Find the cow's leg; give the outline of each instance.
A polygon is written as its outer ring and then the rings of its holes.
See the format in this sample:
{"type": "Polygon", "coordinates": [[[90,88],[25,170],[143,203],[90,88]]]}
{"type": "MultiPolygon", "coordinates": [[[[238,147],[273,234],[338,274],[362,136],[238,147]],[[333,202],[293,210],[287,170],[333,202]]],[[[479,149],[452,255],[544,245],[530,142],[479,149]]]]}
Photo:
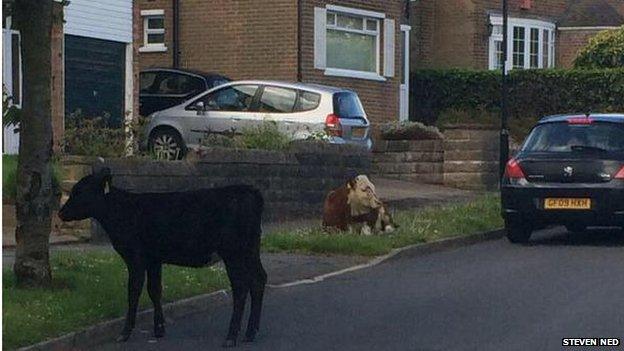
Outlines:
{"type": "Polygon", "coordinates": [[[128,271],[128,309],[125,321],[125,325],[117,339],[120,342],[128,340],[135,325],[136,319],[136,314],[138,306],[138,301],[143,288],[145,277],[145,265],[138,259],[134,259],[134,260],[126,262],[128,271]]]}
{"type": "Polygon", "coordinates": [[[248,260],[248,266],[251,273],[250,295],[251,299],[251,309],[246,332],[244,342],[253,342],[259,329],[259,325],[261,314],[264,291],[267,280],[267,274],[263,267],[258,254],[248,260]]]}
{"type": "Polygon", "coordinates": [[[233,299],[233,308],[227,336],[223,346],[226,347],[232,347],[236,345],[237,339],[240,329],[247,295],[249,291],[249,275],[245,266],[245,262],[244,253],[237,252],[233,254],[221,255],[224,261],[228,276],[231,284],[233,299]]]}
{"type": "Polygon", "coordinates": [[[154,336],[158,338],[165,336],[165,323],[161,304],[162,288],[162,266],[160,262],[149,263],[147,270],[147,275],[148,281],[147,286],[149,295],[154,307],[154,336]]]}

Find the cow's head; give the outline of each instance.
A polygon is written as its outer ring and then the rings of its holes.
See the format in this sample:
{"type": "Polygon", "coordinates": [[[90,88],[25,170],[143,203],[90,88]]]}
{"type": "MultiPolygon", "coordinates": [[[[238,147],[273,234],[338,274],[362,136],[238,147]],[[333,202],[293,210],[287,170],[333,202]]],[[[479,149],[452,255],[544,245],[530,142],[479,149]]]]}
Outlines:
{"type": "Polygon", "coordinates": [[[110,185],[111,177],[111,172],[109,168],[103,168],[98,171],[81,179],[72,189],[69,198],[59,211],[58,215],[61,220],[66,221],[82,220],[88,218],[93,217],[102,210],[105,204],[104,197],[107,192],[110,185]]]}
{"type": "Polygon", "coordinates": [[[375,187],[366,175],[359,175],[347,182],[348,196],[348,203],[351,209],[351,215],[356,216],[369,213],[373,210],[378,209],[382,204],[375,192],[375,187]]]}

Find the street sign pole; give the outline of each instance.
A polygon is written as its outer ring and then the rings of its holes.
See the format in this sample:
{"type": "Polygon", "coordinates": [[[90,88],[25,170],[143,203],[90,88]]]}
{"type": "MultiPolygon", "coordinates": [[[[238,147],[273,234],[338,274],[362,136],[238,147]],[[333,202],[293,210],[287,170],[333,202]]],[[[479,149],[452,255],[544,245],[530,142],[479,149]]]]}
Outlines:
{"type": "Polygon", "coordinates": [[[508,94],[507,69],[508,65],[507,61],[508,55],[508,0],[503,0],[503,47],[502,74],[501,97],[501,127],[500,132],[499,171],[500,179],[502,180],[506,164],[509,158],[509,141],[508,118],[508,94]]]}

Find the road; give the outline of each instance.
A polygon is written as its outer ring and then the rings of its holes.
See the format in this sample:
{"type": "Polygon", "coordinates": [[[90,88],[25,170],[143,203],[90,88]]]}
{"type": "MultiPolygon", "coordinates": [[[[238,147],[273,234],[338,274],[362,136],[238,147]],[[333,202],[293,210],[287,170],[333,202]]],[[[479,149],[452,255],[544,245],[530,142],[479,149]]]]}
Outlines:
{"type": "MultiPolygon", "coordinates": [[[[258,339],[254,345],[241,344],[240,350],[540,350],[560,350],[563,337],[624,337],[624,235],[617,231],[590,231],[572,236],[566,235],[564,230],[558,229],[536,233],[530,246],[512,245],[503,239],[419,257],[404,256],[371,268],[336,277],[316,284],[269,290],[265,302],[263,325],[258,339]]],[[[99,350],[219,350],[229,319],[230,305],[222,305],[207,313],[193,315],[169,324],[166,338],[157,340],[151,338],[148,324],[140,327],[128,343],[102,345],[99,350]]]]}

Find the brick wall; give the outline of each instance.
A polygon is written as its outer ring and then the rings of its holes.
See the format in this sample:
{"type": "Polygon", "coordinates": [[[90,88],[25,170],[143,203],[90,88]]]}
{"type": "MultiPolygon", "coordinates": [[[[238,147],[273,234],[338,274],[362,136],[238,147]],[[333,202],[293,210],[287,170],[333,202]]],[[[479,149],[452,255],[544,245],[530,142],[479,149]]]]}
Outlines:
{"type": "Polygon", "coordinates": [[[134,18],[135,20],[134,24],[137,28],[139,35],[133,38],[139,47],[143,46],[143,19],[140,15],[140,11],[145,10],[151,10],[155,9],[164,10],[165,20],[164,26],[165,28],[165,44],[167,48],[167,52],[141,52],[139,62],[140,68],[155,67],[168,67],[172,66],[173,58],[172,54],[173,46],[173,39],[172,35],[173,31],[173,21],[172,0],[140,0],[139,3],[138,16],[136,13],[134,18]]]}
{"type": "MultiPolygon", "coordinates": [[[[381,0],[367,1],[363,0],[337,1],[315,0],[302,0],[301,19],[301,81],[342,87],[351,89],[357,92],[373,125],[388,121],[397,120],[399,112],[399,95],[400,79],[402,72],[401,61],[402,33],[400,29],[404,12],[404,2],[399,0],[381,0]],[[387,19],[395,19],[395,77],[387,77],[387,81],[378,81],[350,78],[326,76],[324,70],[314,69],[314,7],[324,7],[330,4],[385,13],[387,19]]],[[[382,29],[380,44],[380,70],[383,71],[383,27],[381,23],[382,29]]]]}
{"type": "MultiPolygon", "coordinates": [[[[412,42],[415,47],[412,51],[411,63],[413,68],[465,68],[488,69],[489,41],[489,14],[495,13],[502,14],[502,5],[500,0],[426,0],[421,0],[411,5],[411,13],[410,22],[413,27],[412,42]],[[423,43],[413,42],[419,39],[423,38],[423,43]]],[[[509,0],[509,11],[510,17],[537,19],[554,22],[564,13],[570,0],[553,0],[543,1],[533,0],[531,9],[521,9],[521,0],[509,0]]]]}
{"type": "MultiPolygon", "coordinates": [[[[180,29],[179,36],[180,64],[182,68],[196,69],[209,72],[217,72],[235,79],[272,79],[294,81],[297,77],[297,2],[293,0],[277,0],[263,1],[261,5],[256,1],[246,0],[233,1],[229,0],[206,1],[202,0],[180,0],[180,29]]],[[[141,10],[152,9],[163,9],[165,13],[165,39],[167,51],[163,53],[141,53],[141,68],[160,66],[171,67],[173,60],[173,43],[172,39],[173,25],[173,14],[171,0],[141,0],[141,10]]],[[[139,28],[143,30],[141,21],[139,28]]]]}
{"type": "Polygon", "coordinates": [[[425,68],[433,66],[433,57],[434,43],[433,36],[435,29],[435,3],[432,1],[412,1],[409,10],[410,12],[409,23],[412,27],[410,35],[410,66],[412,69],[425,68]]]}
{"type": "Polygon", "coordinates": [[[581,49],[586,46],[591,38],[597,34],[600,30],[564,30],[558,32],[558,37],[557,39],[559,43],[558,47],[556,67],[561,68],[569,68],[573,66],[574,60],[578,55],[581,49]]]}

